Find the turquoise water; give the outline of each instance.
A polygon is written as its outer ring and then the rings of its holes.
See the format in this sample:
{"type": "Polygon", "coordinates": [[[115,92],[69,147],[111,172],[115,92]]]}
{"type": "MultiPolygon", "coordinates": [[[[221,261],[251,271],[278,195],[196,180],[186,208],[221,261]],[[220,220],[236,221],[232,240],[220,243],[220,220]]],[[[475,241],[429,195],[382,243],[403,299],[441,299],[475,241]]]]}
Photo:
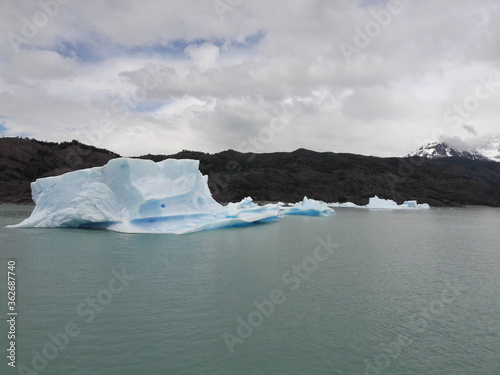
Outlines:
{"type": "Polygon", "coordinates": [[[4,229],[5,225],[17,223],[28,216],[32,207],[0,205],[0,310],[4,316],[0,331],[2,351],[7,353],[7,264],[13,258],[16,263],[16,369],[10,368],[5,354],[0,359],[1,374],[122,374],[270,374],[452,374],[500,374],[500,209],[433,209],[426,211],[371,211],[339,208],[333,217],[287,217],[276,223],[210,231],[181,236],[123,234],[98,230],[48,229],[4,229]]]}

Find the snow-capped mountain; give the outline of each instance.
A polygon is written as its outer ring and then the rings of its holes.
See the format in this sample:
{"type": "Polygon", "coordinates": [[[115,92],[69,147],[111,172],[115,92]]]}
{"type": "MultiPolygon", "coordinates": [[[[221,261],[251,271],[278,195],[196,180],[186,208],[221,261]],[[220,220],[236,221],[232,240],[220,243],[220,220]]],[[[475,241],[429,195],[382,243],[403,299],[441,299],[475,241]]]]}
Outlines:
{"type": "Polygon", "coordinates": [[[467,150],[460,150],[451,147],[445,143],[432,142],[417,149],[406,156],[409,157],[415,157],[415,156],[428,158],[429,159],[437,159],[447,157],[462,157],[474,160],[491,161],[491,159],[475,149],[467,150]]]}
{"type": "Polygon", "coordinates": [[[495,161],[500,162],[500,136],[496,136],[490,139],[489,139],[482,144],[478,149],[482,154],[486,156],[490,159],[495,161]]]}

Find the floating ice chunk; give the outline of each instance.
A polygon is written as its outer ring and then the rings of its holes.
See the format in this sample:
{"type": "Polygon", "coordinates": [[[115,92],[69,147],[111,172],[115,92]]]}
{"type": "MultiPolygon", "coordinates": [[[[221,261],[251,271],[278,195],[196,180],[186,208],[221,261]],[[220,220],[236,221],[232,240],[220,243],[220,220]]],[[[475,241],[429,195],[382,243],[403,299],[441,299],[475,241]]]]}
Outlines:
{"type": "Polygon", "coordinates": [[[13,227],[60,227],[101,228],[130,233],[147,233],[151,232],[180,234],[215,228],[245,225],[250,223],[277,219],[279,215],[279,205],[256,206],[249,197],[234,206],[224,207],[214,200],[208,187],[208,177],[201,174],[199,170],[199,161],[169,159],[156,163],[149,160],[118,158],[110,161],[105,166],[71,172],[60,176],[39,179],[31,184],[32,195],[36,205],[30,217],[13,227]]]}
{"type": "Polygon", "coordinates": [[[276,204],[268,204],[261,206],[255,203],[251,197],[245,197],[242,201],[235,203],[228,203],[226,207],[226,215],[231,218],[236,217],[249,217],[252,215],[259,215],[265,212],[272,212],[276,220],[279,215],[279,206],[276,204]]]}
{"type": "Polygon", "coordinates": [[[327,205],[330,207],[335,207],[352,208],[359,208],[363,206],[359,206],[351,202],[346,202],[344,203],[328,203],[327,205]]]}
{"type": "Polygon", "coordinates": [[[297,215],[320,216],[329,216],[335,213],[333,209],[327,206],[325,202],[315,200],[304,197],[303,201],[296,203],[290,207],[286,207],[282,212],[283,215],[297,215]]]}
{"type": "Polygon", "coordinates": [[[376,196],[369,198],[369,202],[366,206],[367,208],[376,209],[393,209],[398,207],[397,203],[392,200],[387,199],[382,199],[377,196],[376,196]]]}
{"type": "Polygon", "coordinates": [[[236,203],[230,203],[226,206],[231,206],[239,209],[255,207],[258,206],[256,203],[254,203],[252,198],[251,197],[247,197],[236,203]]]}
{"type": "Polygon", "coordinates": [[[418,204],[416,200],[411,200],[413,201],[406,201],[399,207],[404,208],[423,209],[430,209],[430,208],[429,204],[425,203],[421,204],[418,204]]]}
{"type": "Polygon", "coordinates": [[[227,211],[227,215],[230,217],[234,217],[238,215],[241,209],[246,209],[259,206],[255,203],[254,203],[252,198],[251,197],[247,197],[242,200],[242,201],[235,203],[228,203],[226,207],[227,211]]]}
{"type": "Polygon", "coordinates": [[[397,203],[392,200],[381,199],[376,196],[370,198],[368,204],[364,207],[371,209],[429,209],[430,207],[427,203],[422,204],[418,204],[416,200],[409,201],[405,201],[402,205],[398,205],[397,203]]]}
{"type": "Polygon", "coordinates": [[[327,205],[331,207],[367,208],[372,209],[429,209],[430,207],[427,203],[419,204],[414,200],[410,201],[406,201],[401,205],[399,205],[395,202],[391,200],[382,199],[377,196],[373,196],[375,197],[370,198],[368,204],[364,206],[360,206],[355,204],[351,202],[341,203],[328,203],[327,205]]]}
{"type": "Polygon", "coordinates": [[[403,204],[403,206],[405,206],[409,208],[417,208],[418,204],[417,206],[417,201],[413,200],[411,201],[405,201],[403,204]]]}

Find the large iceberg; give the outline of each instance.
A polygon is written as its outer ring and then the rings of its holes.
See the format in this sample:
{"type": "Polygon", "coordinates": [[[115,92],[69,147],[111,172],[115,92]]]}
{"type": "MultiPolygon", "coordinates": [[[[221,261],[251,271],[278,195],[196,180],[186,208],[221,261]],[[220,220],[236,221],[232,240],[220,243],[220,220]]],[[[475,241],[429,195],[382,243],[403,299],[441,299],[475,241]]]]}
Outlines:
{"type": "Polygon", "coordinates": [[[180,234],[218,228],[245,225],[250,223],[277,220],[279,215],[279,205],[256,206],[248,197],[238,204],[229,204],[226,208],[214,200],[208,187],[208,177],[202,175],[199,169],[199,161],[170,159],[156,163],[149,160],[118,158],[108,162],[105,166],[75,171],[54,177],[41,178],[31,184],[32,194],[36,206],[30,217],[13,227],[56,227],[103,228],[120,232],[135,233],[171,233],[180,234]]]}
{"type": "Polygon", "coordinates": [[[331,208],[324,202],[304,197],[302,201],[294,204],[290,207],[283,208],[282,215],[297,215],[320,216],[329,216],[335,214],[335,211],[331,208]]]}

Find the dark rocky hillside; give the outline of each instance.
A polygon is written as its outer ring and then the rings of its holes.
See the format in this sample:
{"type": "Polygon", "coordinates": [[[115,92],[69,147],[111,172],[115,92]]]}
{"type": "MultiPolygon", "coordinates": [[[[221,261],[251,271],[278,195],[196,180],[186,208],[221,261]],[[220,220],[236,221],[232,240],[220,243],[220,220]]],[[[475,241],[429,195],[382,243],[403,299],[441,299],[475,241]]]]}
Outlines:
{"type": "MultiPolygon", "coordinates": [[[[484,205],[500,207],[500,163],[459,158],[449,158],[434,160],[422,158],[381,158],[349,154],[321,153],[300,149],[290,153],[246,154],[230,150],[214,154],[190,151],[183,151],[174,155],[146,155],[140,157],[157,161],[169,158],[187,158],[200,160],[200,170],[209,176],[209,186],[215,199],[221,202],[238,201],[249,195],[255,200],[297,202],[305,196],[329,202],[350,201],[359,204],[366,204],[371,196],[394,199],[399,203],[412,199],[438,206],[484,205]]],[[[119,156],[109,151],[88,146],[75,141],[58,144],[18,138],[1,138],[0,143],[0,202],[24,203],[31,201],[29,184],[37,178],[56,175],[72,170],[104,165],[108,160],[119,156]]]]}
{"type": "Polygon", "coordinates": [[[450,158],[434,160],[423,158],[382,158],[350,154],[320,153],[303,149],[289,153],[244,154],[230,150],[212,155],[198,152],[184,151],[174,155],[148,155],[142,157],[157,161],[167,158],[190,158],[200,160],[200,170],[209,176],[209,185],[215,199],[222,202],[237,201],[246,196],[251,196],[254,200],[295,202],[301,200],[304,196],[329,202],[338,202],[349,201],[359,204],[367,204],[370,197],[375,195],[401,203],[405,200],[416,200],[438,206],[484,205],[500,207],[500,163],[470,160],[463,158],[450,158]]]}
{"type": "Polygon", "coordinates": [[[82,144],[77,141],[59,143],[45,142],[20,138],[0,138],[0,202],[17,203],[27,203],[32,202],[31,197],[30,183],[38,178],[58,175],[78,169],[105,165],[110,159],[120,156],[110,151],[82,144]]]}

